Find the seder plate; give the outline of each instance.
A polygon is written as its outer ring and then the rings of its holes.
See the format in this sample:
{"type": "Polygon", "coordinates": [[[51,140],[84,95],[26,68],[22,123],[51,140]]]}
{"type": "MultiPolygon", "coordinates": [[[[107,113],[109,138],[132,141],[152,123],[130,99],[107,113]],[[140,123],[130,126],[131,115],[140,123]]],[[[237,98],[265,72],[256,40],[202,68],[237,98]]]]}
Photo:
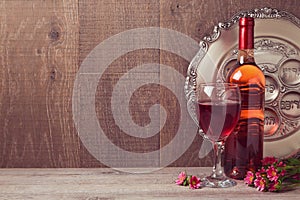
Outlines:
{"type": "Polygon", "coordinates": [[[286,157],[292,155],[299,156],[300,142],[300,20],[288,12],[270,8],[264,8],[245,11],[243,11],[233,16],[228,22],[220,23],[215,26],[211,35],[204,37],[200,44],[199,50],[191,62],[188,69],[185,85],[185,94],[188,99],[194,91],[196,85],[202,82],[224,81],[224,75],[229,67],[235,63],[237,55],[238,22],[240,17],[245,16],[251,16],[255,18],[255,60],[259,67],[263,69],[266,78],[265,101],[265,115],[264,156],[286,157]]]}

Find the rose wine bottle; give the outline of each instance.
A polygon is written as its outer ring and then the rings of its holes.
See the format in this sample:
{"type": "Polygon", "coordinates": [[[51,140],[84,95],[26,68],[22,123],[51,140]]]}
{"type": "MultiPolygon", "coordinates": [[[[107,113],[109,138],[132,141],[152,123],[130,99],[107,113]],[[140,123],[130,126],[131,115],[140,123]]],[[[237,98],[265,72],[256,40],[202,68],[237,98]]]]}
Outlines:
{"type": "Polygon", "coordinates": [[[234,131],[227,139],[225,144],[224,163],[224,170],[226,175],[235,179],[243,179],[245,176],[248,170],[255,170],[261,166],[261,162],[263,155],[264,122],[264,117],[265,77],[261,69],[256,65],[254,57],[254,18],[248,17],[241,17],[239,23],[239,46],[237,64],[228,71],[227,78],[227,82],[239,84],[242,99],[241,106],[241,112],[239,122],[234,131]]]}

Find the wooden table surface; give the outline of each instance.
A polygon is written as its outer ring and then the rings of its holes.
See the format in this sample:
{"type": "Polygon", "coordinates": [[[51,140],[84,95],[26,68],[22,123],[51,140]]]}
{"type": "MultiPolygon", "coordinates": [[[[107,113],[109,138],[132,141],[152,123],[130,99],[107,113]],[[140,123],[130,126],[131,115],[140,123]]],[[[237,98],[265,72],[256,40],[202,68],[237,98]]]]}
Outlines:
{"type": "Polygon", "coordinates": [[[149,173],[127,173],[108,168],[88,169],[85,168],[73,169],[0,169],[0,200],[5,199],[9,200],[16,199],[23,199],[62,200],[66,199],[79,200],[97,200],[120,199],[252,199],[268,200],[283,199],[291,200],[294,199],[299,199],[300,193],[300,189],[281,193],[260,192],[253,188],[248,187],[240,180],[235,187],[223,189],[209,188],[204,188],[192,190],[187,187],[178,186],[174,183],[180,171],[185,170],[188,174],[199,175],[209,174],[211,168],[205,168],[166,168],[149,173]]]}

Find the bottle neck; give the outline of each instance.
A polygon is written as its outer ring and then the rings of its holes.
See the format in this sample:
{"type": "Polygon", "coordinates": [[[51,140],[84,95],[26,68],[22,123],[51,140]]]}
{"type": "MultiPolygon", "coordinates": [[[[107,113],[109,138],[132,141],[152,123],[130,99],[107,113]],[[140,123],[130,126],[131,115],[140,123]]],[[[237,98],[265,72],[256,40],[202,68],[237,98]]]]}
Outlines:
{"type": "Polygon", "coordinates": [[[254,54],[254,49],[239,49],[238,53],[238,57],[237,59],[240,65],[250,63],[255,63],[254,54]]]}
{"type": "Polygon", "coordinates": [[[239,24],[239,45],[238,60],[240,64],[249,63],[254,63],[254,38],[254,19],[252,18],[241,18],[239,24]]]}

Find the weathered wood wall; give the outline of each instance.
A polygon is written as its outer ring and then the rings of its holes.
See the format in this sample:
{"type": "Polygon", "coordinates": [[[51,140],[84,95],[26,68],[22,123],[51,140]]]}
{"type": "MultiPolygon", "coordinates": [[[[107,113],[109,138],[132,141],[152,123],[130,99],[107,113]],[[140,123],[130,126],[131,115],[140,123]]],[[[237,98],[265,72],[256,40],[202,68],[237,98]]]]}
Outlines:
{"type": "MultiPolygon", "coordinates": [[[[288,11],[300,18],[300,0],[250,0],[246,1],[230,0],[212,0],[208,1],[200,0],[127,0],[120,1],[104,0],[25,0],[2,0],[0,4],[0,167],[102,167],[106,166],[91,155],[78,136],[78,131],[74,123],[72,109],[72,99],[74,83],[78,70],[89,54],[97,45],[115,35],[136,28],[156,27],[165,28],[183,33],[198,42],[218,22],[227,20],[236,12],[253,8],[270,7],[288,11]]],[[[158,150],[169,143],[177,133],[180,122],[191,119],[181,119],[180,105],[181,101],[172,92],[161,84],[146,84],[136,90],[130,99],[130,104],[126,105],[131,113],[131,120],[140,126],[146,126],[149,122],[149,107],[157,103],[161,104],[167,112],[167,118],[161,131],[150,137],[144,138],[134,137],[122,130],[115,122],[111,107],[112,92],[121,77],[137,66],[149,63],[158,63],[170,66],[185,78],[188,62],[179,56],[163,50],[151,48],[136,50],[125,54],[114,60],[104,72],[99,80],[95,97],[96,101],[95,105],[96,113],[99,123],[106,135],[113,144],[127,151],[143,153],[158,150]]],[[[211,164],[211,158],[198,159],[198,154],[201,138],[197,136],[192,144],[181,157],[170,165],[175,166],[202,166],[211,164]]],[[[175,77],[169,77],[157,70],[146,71],[142,72],[136,72],[124,83],[130,86],[137,80],[143,80],[148,72],[163,83],[166,78],[170,78],[176,84],[175,77]]],[[[110,156],[115,156],[110,152],[101,152],[110,156]]]]}

